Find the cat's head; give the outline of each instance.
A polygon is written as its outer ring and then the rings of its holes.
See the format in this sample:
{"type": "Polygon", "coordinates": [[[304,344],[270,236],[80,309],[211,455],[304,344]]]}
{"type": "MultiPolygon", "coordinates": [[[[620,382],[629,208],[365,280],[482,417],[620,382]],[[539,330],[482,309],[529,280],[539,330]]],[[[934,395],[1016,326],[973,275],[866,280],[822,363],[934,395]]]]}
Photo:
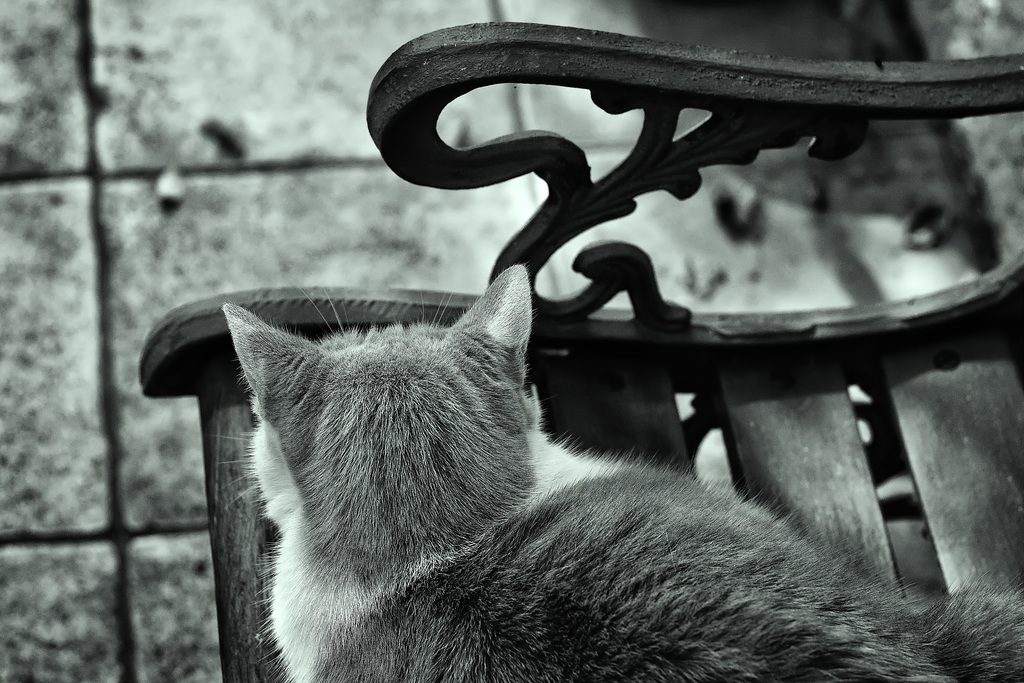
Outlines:
{"type": "Polygon", "coordinates": [[[530,285],[525,267],[515,266],[503,272],[457,323],[448,329],[422,324],[342,332],[316,342],[271,326],[237,305],[223,306],[259,424],[254,437],[255,469],[270,516],[283,528],[294,525],[314,549],[357,568],[364,578],[371,579],[381,565],[410,562],[474,536],[526,496],[532,484],[527,438],[537,421],[524,388],[526,348],[532,324],[530,285]]]}

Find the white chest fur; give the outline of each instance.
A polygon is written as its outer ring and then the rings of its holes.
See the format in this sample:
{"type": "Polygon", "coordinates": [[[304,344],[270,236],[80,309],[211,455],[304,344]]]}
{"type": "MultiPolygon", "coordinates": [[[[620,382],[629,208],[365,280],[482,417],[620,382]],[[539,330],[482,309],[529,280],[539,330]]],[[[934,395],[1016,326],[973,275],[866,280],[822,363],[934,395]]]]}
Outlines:
{"type": "Polygon", "coordinates": [[[337,579],[337,572],[328,580],[316,570],[303,545],[303,529],[305,522],[301,498],[281,453],[280,441],[273,427],[264,422],[253,436],[253,457],[257,476],[268,514],[280,530],[281,538],[274,561],[271,609],[271,625],[289,673],[296,683],[312,682],[320,659],[328,655],[327,638],[333,638],[353,627],[370,606],[373,597],[353,579],[337,579]]]}
{"type": "Polygon", "coordinates": [[[557,490],[583,480],[611,475],[624,466],[622,462],[576,454],[563,446],[550,442],[542,432],[538,430],[529,435],[529,444],[536,479],[536,483],[532,498],[536,500],[557,490]]]}
{"type": "Polygon", "coordinates": [[[312,681],[321,658],[330,655],[329,639],[337,646],[339,636],[357,625],[360,616],[366,613],[372,602],[372,596],[354,580],[332,580],[328,582],[311,569],[301,544],[301,532],[297,521],[283,526],[278,556],[275,561],[271,619],[275,636],[281,648],[286,667],[297,683],[312,681]]]}

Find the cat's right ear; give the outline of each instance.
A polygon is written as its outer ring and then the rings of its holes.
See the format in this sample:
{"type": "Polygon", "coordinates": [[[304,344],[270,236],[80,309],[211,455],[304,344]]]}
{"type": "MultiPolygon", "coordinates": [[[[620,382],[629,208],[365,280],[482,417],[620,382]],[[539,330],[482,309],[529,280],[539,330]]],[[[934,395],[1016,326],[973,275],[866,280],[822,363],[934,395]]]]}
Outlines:
{"type": "Polygon", "coordinates": [[[297,356],[315,352],[318,347],[309,340],[273,327],[242,307],[226,302],[222,308],[230,330],[234,347],[245,377],[259,403],[265,406],[268,393],[278,392],[281,384],[288,382],[296,365],[297,356]]]}
{"type": "Polygon", "coordinates": [[[524,266],[518,264],[510,267],[504,271],[492,282],[484,293],[464,315],[457,325],[461,327],[477,327],[504,346],[525,351],[532,327],[532,294],[528,271],[524,266]]]}

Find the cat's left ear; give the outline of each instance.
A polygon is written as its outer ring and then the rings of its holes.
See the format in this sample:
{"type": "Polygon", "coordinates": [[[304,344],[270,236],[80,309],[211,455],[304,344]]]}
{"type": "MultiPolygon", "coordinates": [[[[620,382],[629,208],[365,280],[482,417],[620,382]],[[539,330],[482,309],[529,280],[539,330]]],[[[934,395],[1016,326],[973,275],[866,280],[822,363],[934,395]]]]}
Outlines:
{"type": "Polygon", "coordinates": [[[245,377],[261,405],[265,405],[268,394],[284,394],[294,378],[297,357],[316,353],[316,345],[311,341],[272,326],[245,309],[227,302],[222,308],[228,323],[234,347],[245,377]]]}
{"type": "Polygon", "coordinates": [[[475,327],[482,330],[492,338],[505,346],[525,351],[530,335],[532,324],[532,295],[528,272],[524,266],[518,264],[510,267],[501,273],[489,286],[485,292],[464,315],[457,324],[458,327],[475,327]]]}

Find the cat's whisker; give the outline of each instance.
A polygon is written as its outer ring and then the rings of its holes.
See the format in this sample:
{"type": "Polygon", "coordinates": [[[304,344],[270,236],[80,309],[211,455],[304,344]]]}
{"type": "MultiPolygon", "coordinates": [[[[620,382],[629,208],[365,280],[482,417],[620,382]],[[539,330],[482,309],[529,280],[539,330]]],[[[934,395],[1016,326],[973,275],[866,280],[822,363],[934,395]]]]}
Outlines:
{"type": "Polygon", "coordinates": [[[243,492],[238,495],[227,502],[227,507],[232,508],[237,505],[250,498],[252,491],[250,488],[246,488],[243,492]]]}
{"type": "Polygon", "coordinates": [[[448,309],[453,293],[449,292],[442,298],[441,304],[437,310],[434,318],[432,321],[432,325],[438,325],[443,318],[448,309]]]}
{"type": "Polygon", "coordinates": [[[209,434],[209,436],[219,439],[227,440],[244,442],[248,443],[251,439],[248,437],[239,437],[222,434],[209,434]]]}
{"type": "Polygon", "coordinates": [[[320,310],[316,303],[312,298],[306,291],[305,289],[300,286],[299,288],[313,306],[316,311],[323,321],[329,332],[330,324],[320,310]]]}
{"type": "Polygon", "coordinates": [[[435,309],[433,317],[431,321],[431,326],[436,326],[443,315],[445,305],[444,301],[444,297],[443,295],[440,302],[435,309]]]}
{"type": "Polygon", "coordinates": [[[537,394],[539,402],[543,403],[547,403],[560,396],[560,393],[554,393],[549,396],[545,397],[540,396],[539,391],[537,394]]]}
{"type": "MultiPolygon", "coordinates": [[[[337,308],[336,308],[333,300],[330,296],[326,288],[327,287],[322,287],[323,292],[325,297],[330,305],[334,313],[334,314],[340,330],[348,325],[347,311],[345,311],[345,325],[342,325],[342,321],[339,317],[337,308]]],[[[344,304],[342,307],[343,311],[345,310],[344,304]]]]}
{"type": "Polygon", "coordinates": [[[249,493],[255,488],[255,482],[252,471],[250,471],[250,468],[246,467],[244,472],[239,476],[227,482],[227,487],[232,488],[241,486],[243,489],[240,495],[244,495],[249,493]]]}
{"type": "Polygon", "coordinates": [[[243,489],[239,495],[247,495],[257,488],[251,477],[247,473],[231,482],[231,485],[235,486],[240,485],[244,485],[243,489]]]}
{"type": "Polygon", "coordinates": [[[444,313],[448,313],[447,312],[451,305],[452,300],[456,294],[453,292],[449,292],[447,300],[444,306],[444,313]]]}
{"type": "Polygon", "coordinates": [[[435,308],[434,312],[431,318],[430,324],[431,326],[436,325],[439,313],[439,307],[438,307],[436,308],[435,308]]]}
{"type": "MultiPolygon", "coordinates": [[[[276,676],[270,676],[271,680],[288,680],[281,657],[280,653],[276,650],[272,648],[266,648],[259,656],[260,663],[267,666],[271,671],[276,672],[276,676]]],[[[262,630],[269,634],[271,629],[269,621],[262,626],[262,630]]]]}
{"type": "Polygon", "coordinates": [[[233,499],[227,504],[227,508],[231,508],[243,499],[250,495],[252,492],[253,487],[249,486],[242,491],[233,499]]]}

